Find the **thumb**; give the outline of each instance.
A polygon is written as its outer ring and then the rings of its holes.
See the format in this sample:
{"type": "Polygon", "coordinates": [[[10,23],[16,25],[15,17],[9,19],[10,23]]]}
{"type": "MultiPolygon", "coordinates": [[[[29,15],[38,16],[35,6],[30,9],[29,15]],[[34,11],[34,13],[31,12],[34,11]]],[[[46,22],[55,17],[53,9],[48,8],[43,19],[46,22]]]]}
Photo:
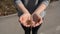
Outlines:
{"type": "Polygon", "coordinates": [[[31,20],[33,18],[30,16],[29,15],[28,20],[31,20]]]}

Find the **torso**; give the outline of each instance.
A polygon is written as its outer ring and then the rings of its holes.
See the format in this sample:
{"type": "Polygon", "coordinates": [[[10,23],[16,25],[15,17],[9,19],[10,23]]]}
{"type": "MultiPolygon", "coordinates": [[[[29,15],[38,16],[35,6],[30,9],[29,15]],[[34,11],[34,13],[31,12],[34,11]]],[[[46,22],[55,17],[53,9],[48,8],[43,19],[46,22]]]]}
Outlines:
{"type": "Polygon", "coordinates": [[[21,0],[27,9],[30,11],[30,13],[33,13],[33,11],[39,6],[40,3],[44,0],[36,0],[34,1],[34,0],[21,0]],[[31,1],[31,2],[30,1],[31,1]],[[30,2],[30,3],[29,3],[30,2]],[[31,12],[32,11],[32,12],[31,12]]]}

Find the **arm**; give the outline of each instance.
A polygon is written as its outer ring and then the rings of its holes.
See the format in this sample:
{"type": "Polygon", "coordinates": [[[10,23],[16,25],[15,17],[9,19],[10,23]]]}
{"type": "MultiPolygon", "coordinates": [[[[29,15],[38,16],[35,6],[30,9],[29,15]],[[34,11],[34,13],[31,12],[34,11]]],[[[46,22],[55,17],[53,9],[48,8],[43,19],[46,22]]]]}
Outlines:
{"type": "Polygon", "coordinates": [[[40,14],[41,12],[45,10],[48,5],[50,0],[44,0],[38,7],[35,11],[34,13],[40,14]]]}
{"type": "Polygon", "coordinates": [[[15,0],[15,2],[19,10],[21,9],[23,13],[19,18],[19,22],[24,26],[26,27],[30,27],[31,26],[26,24],[28,23],[25,21],[30,20],[30,15],[28,11],[25,7],[21,0],[15,0]]]}
{"type": "Polygon", "coordinates": [[[39,14],[43,11],[45,10],[49,3],[49,1],[48,0],[44,0],[38,7],[32,15],[33,17],[33,21],[35,22],[33,26],[34,27],[38,26],[43,23],[43,19],[42,18],[39,14]],[[35,23],[36,23],[36,24],[35,25],[35,23]]]}
{"type": "Polygon", "coordinates": [[[22,10],[23,13],[30,13],[28,11],[23,4],[21,0],[16,0],[15,2],[18,8],[22,10]]]}

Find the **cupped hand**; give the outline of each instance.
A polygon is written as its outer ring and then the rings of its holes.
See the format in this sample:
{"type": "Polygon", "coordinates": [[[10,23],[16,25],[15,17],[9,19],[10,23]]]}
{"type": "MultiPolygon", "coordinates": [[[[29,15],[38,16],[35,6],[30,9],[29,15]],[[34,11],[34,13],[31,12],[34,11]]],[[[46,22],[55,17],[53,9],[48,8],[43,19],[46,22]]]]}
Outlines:
{"type": "Polygon", "coordinates": [[[31,16],[29,13],[23,13],[25,14],[21,15],[19,21],[20,19],[21,24],[22,24],[26,27],[31,27],[29,26],[35,27],[40,25],[43,21],[42,22],[42,17],[39,15],[35,13],[34,12],[31,16]]]}
{"type": "Polygon", "coordinates": [[[20,16],[19,20],[21,23],[22,24],[26,27],[30,27],[31,26],[26,24],[28,23],[25,21],[30,20],[31,16],[29,13],[24,13],[24,14],[20,16]]]}
{"type": "Polygon", "coordinates": [[[34,27],[38,26],[43,22],[42,17],[38,14],[34,13],[32,14],[33,20],[35,23],[33,26],[34,27]]]}

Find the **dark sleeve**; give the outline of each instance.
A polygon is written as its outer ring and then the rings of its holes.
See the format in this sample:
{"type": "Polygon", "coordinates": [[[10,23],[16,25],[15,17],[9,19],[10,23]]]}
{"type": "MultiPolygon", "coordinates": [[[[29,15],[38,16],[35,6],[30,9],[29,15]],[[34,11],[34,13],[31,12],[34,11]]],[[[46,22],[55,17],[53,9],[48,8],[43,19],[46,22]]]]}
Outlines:
{"type": "Polygon", "coordinates": [[[49,5],[50,1],[51,0],[43,0],[45,1],[41,2],[47,6],[49,5]]]}

